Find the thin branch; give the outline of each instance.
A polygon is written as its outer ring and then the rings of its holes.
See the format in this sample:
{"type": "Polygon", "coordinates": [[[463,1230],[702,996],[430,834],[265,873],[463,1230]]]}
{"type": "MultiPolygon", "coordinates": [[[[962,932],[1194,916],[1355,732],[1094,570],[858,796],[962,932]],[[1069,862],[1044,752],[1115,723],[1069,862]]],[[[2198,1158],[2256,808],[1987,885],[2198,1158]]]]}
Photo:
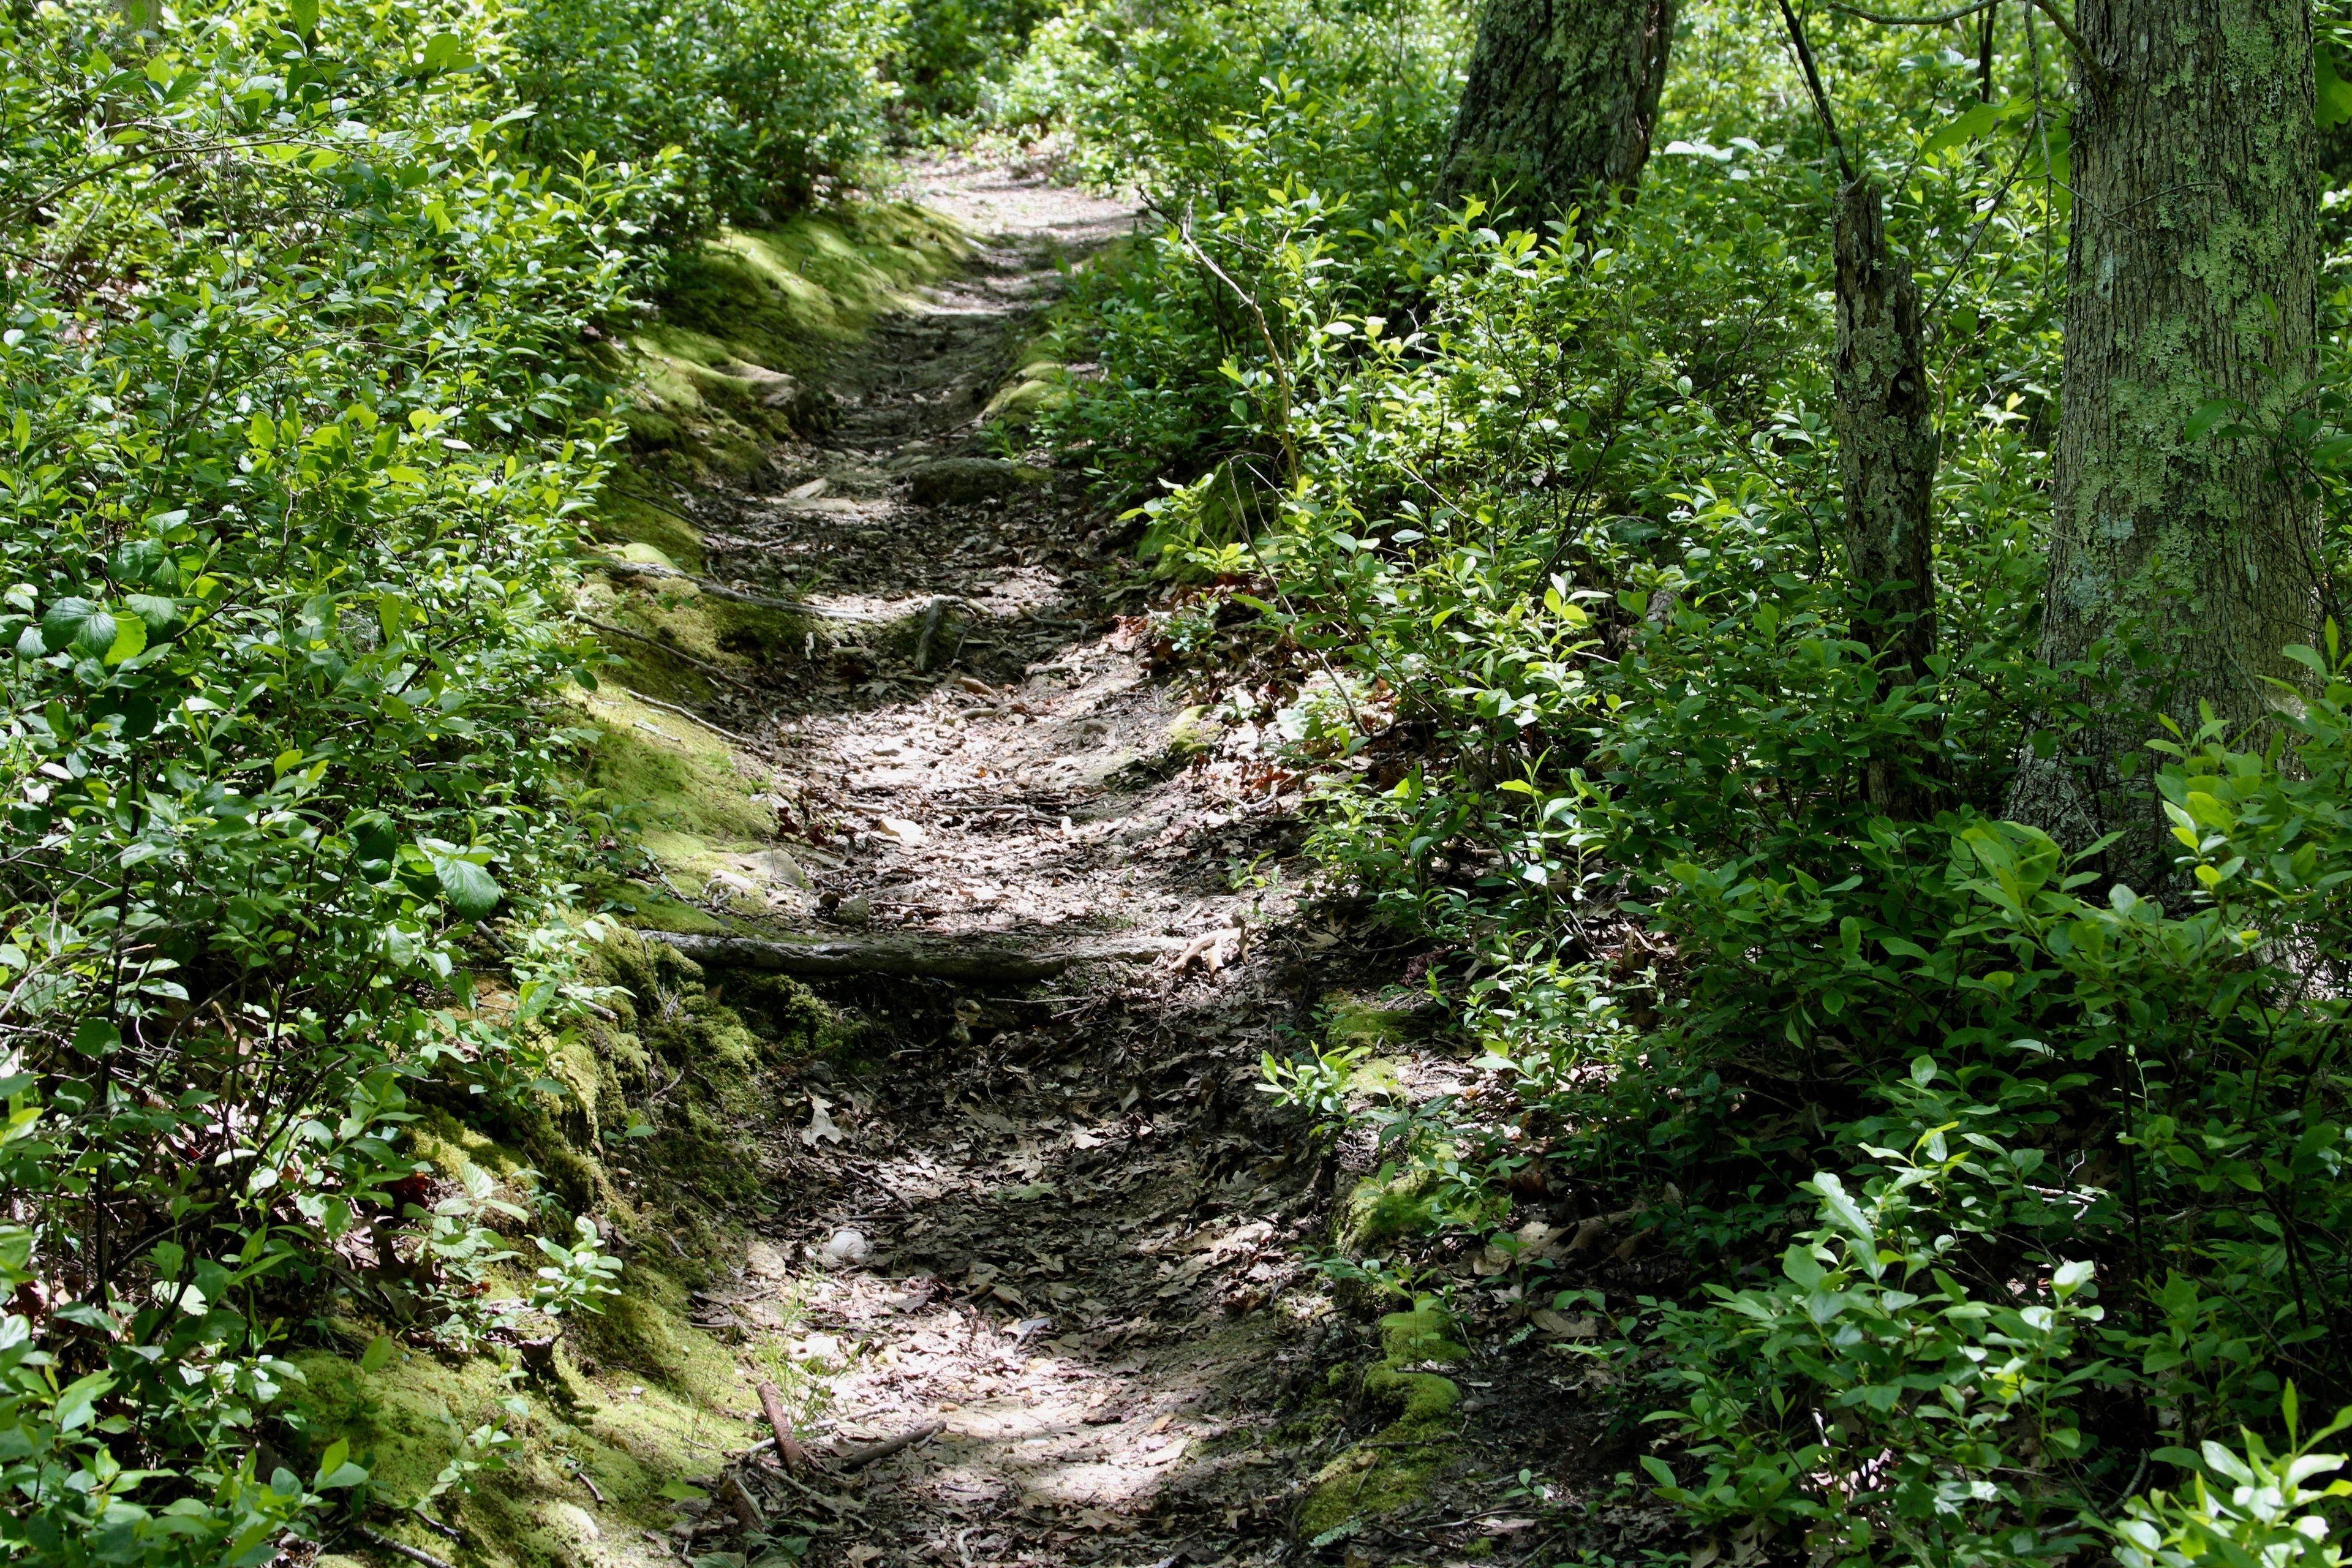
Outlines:
{"type": "Polygon", "coordinates": [[[354,1526],[354,1532],[373,1545],[408,1560],[423,1568],[454,1568],[446,1561],[428,1552],[408,1545],[364,1526],[354,1526]]]}
{"type": "MultiPolygon", "coordinates": [[[[1881,26],[1944,26],[1980,13],[1995,10],[2004,0],[1989,0],[1930,16],[1875,13],[1836,0],[1822,0],[1831,11],[1881,26]]],[[[2108,80],[2107,73],[2091,56],[2081,36],[2053,0],[2022,0],[2023,4],[2045,15],[2074,51],[2087,77],[2104,92],[2108,80]]]]}
{"type": "Polygon", "coordinates": [[[609,635],[616,635],[646,645],[699,671],[709,677],[748,692],[759,692],[759,688],[716,665],[701,659],[648,635],[580,615],[577,618],[582,624],[609,635]]]}
{"type": "Polygon", "coordinates": [[[1907,16],[1874,13],[1836,0],[1822,0],[1827,9],[1879,26],[1943,26],[1980,13],[1997,9],[2006,0],[1984,0],[1948,12],[1933,16],[1907,16]]]}
{"type": "Polygon", "coordinates": [[[1834,153],[1843,177],[1850,184],[1856,176],[1836,127],[1831,107],[1803,30],[1787,0],[1777,0],[1780,9],[1826,136],[1834,153]]]}
{"type": "Polygon", "coordinates": [[[1290,428],[1292,393],[1286,366],[1267,320],[1258,302],[1221,268],[1198,242],[1193,232],[1192,207],[1189,200],[1184,212],[1174,222],[1180,239],[1202,267],[1229,289],[1254,319],[1268,357],[1269,371],[1276,382],[1279,396],[1276,434],[1281,442],[1290,479],[1296,483],[1299,464],[1290,428]]]}
{"type": "Polygon", "coordinates": [[[2093,57],[2084,40],[2068,18],[2057,8],[2053,0],[2025,0],[2032,7],[2043,13],[2073,48],[2085,74],[2104,91],[2108,82],[2107,73],[2093,57]]]}

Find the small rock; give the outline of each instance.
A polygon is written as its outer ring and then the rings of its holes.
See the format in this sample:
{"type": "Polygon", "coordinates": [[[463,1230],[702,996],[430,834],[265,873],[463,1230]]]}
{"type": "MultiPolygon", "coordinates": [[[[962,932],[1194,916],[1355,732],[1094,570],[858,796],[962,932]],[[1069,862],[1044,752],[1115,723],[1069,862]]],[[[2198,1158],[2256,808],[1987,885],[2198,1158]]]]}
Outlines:
{"type": "Polygon", "coordinates": [[[751,868],[769,879],[798,889],[805,889],[809,885],[806,874],[793,856],[782,849],[771,849],[757,853],[747,858],[751,868]]]}
{"type": "Polygon", "coordinates": [[[823,1246],[821,1255],[826,1265],[834,1267],[845,1267],[865,1261],[870,1251],[868,1240],[860,1231],[850,1227],[842,1227],[835,1231],[823,1246]]]}
{"type": "Polygon", "coordinates": [[[908,472],[910,495],[918,505],[931,506],[967,504],[1008,495],[1044,478],[1041,471],[1000,459],[977,458],[947,458],[920,464],[908,472]]]}
{"type": "Polygon", "coordinates": [[[860,894],[842,900],[833,910],[834,918],[841,923],[851,927],[862,929],[868,925],[871,920],[871,900],[867,895],[860,894]]]}
{"type": "Polygon", "coordinates": [[[824,428],[833,419],[832,399],[821,389],[808,387],[789,374],[747,362],[730,359],[716,367],[723,374],[749,384],[749,389],[763,407],[781,412],[796,430],[808,431],[824,428]]]}

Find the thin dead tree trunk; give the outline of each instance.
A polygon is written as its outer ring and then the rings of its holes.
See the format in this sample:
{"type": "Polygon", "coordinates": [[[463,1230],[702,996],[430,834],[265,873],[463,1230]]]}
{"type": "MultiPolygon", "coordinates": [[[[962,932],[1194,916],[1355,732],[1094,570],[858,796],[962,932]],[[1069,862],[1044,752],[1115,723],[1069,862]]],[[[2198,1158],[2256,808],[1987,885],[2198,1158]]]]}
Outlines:
{"type": "Polygon", "coordinates": [[[1442,202],[1500,195],[1537,216],[1549,216],[1601,194],[1632,187],[1646,161],[1664,78],[1674,23],[1674,0],[1486,0],[1438,194],[1442,202]]]}
{"type": "Polygon", "coordinates": [[[2074,205],[2069,259],[2061,429],[2054,455],[2053,526],[2041,656],[2054,666],[2085,659],[2100,649],[2122,689],[2104,705],[2055,758],[2027,760],[2011,792],[2010,813],[2077,850],[2112,831],[2106,873],[2147,888],[2169,879],[2172,847],[2146,781],[2154,714],[2195,732],[2201,705],[2235,724],[2258,722],[2279,695],[2267,678],[2296,679],[2281,647],[2316,639],[2318,513],[2262,440],[2222,437],[2198,411],[2219,399],[2259,428],[2281,422],[2314,374],[2317,282],[2313,42],[2308,0],[2083,0],[2072,138],[2074,205]],[[2140,655],[2127,663],[2118,645],[2128,639],[2140,655]]]}
{"type": "MultiPolygon", "coordinates": [[[[1860,600],[1852,620],[1852,636],[1867,647],[1886,678],[1898,682],[1925,679],[1936,642],[1931,490],[1940,448],[1935,405],[1926,365],[1921,295],[1908,266],[1889,253],[1876,183],[1864,175],[1846,182],[1840,191],[1835,228],[1836,342],[1833,419],[1838,438],[1844,507],[1844,540],[1850,584],[1860,600]]],[[[1872,805],[1893,815],[1914,815],[1915,795],[1902,781],[1920,759],[1874,757],[1868,765],[1867,790],[1872,805]]]]}

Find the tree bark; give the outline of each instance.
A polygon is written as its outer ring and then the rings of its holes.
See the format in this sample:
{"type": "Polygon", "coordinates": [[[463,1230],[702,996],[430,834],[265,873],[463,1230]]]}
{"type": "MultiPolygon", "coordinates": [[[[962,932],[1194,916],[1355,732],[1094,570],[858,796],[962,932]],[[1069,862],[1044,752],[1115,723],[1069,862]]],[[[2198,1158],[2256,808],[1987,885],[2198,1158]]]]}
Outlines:
{"type": "Polygon", "coordinates": [[[2115,830],[2106,873],[2147,889],[2168,879],[2173,850],[2146,779],[2155,714],[2167,715],[2194,734],[2202,703],[2235,724],[2259,721],[2277,696],[2264,678],[2294,678],[2282,647],[2316,641],[2318,515],[2259,441],[2189,431],[2198,409],[2215,398],[2244,405],[2256,426],[2280,420],[2314,374],[2316,304],[2313,38],[2306,0],[2083,0],[2072,142],[2074,206],[2069,257],[2061,426],[2054,457],[2053,525],[2041,655],[2054,666],[2084,659],[2109,638],[2104,667],[2121,689],[2083,694],[2097,706],[2087,727],[2068,733],[2059,756],[2026,761],[2012,792],[2010,812],[2075,850],[2115,830]]]}
{"type": "MultiPolygon", "coordinates": [[[[1838,438],[1844,507],[1844,540],[1850,585],[1858,598],[1850,634],[1867,647],[1887,679],[1924,680],[1936,641],[1931,494],[1940,445],[1933,394],[1926,365],[1920,292],[1908,267],[1888,252],[1878,186],[1865,175],[1846,184],[1839,193],[1835,231],[1836,342],[1833,420],[1838,438]]],[[[1874,807],[1896,816],[1919,816],[1916,793],[1906,782],[1922,758],[1874,755],[1867,764],[1866,793],[1874,807]]]]}
{"type": "Polygon", "coordinates": [[[1664,81],[1674,22],[1674,0],[1486,0],[1438,195],[1444,203],[1497,193],[1549,216],[1601,192],[1631,187],[1646,160],[1664,81]]]}
{"type": "Polygon", "coordinates": [[[1844,506],[1844,537],[1850,581],[1870,601],[1854,617],[1853,632],[1893,674],[1914,679],[1925,678],[1936,638],[1930,496],[1940,445],[1925,354],[1921,295],[1908,268],[1887,251],[1878,186],[1865,176],[1845,185],[1840,193],[1835,234],[1837,327],[1833,418],[1838,437],[1844,506]]]}

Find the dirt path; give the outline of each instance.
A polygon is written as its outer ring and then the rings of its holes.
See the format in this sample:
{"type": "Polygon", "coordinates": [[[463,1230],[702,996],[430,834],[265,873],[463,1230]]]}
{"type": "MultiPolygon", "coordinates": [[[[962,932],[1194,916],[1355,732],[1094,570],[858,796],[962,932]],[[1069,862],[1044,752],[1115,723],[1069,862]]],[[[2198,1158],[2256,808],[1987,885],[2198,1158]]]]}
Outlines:
{"type": "MultiPolygon", "coordinates": [[[[833,380],[839,422],[812,447],[782,455],[772,492],[742,495],[709,541],[714,576],[805,594],[848,626],[806,682],[736,701],[730,719],[770,748],[784,776],[802,888],[772,901],[780,930],[867,940],[896,931],[1022,944],[1108,933],[1154,941],[1158,960],[1070,972],[1050,985],[964,986],[910,979],[827,982],[826,995],[906,1041],[878,1072],[818,1069],[768,1171],[784,1201],[737,1285],[704,1296],[700,1321],[745,1337],[755,1357],[794,1368],[804,1439],[821,1451],[940,1425],[939,1435],[842,1480],[815,1477],[803,1489],[749,1468],[763,1512],[815,1526],[814,1561],[858,1564],[1260,1563],[1285,1551],[1299,1487],[1340,1438],[1278,1428],[1323,1337],[1328,1301],[1301,1273],[1295,1245],[1321,1223],[1331,1173],[1255,1089],[1260,1054],[1309,1016],[1335,937],[1302,928],[1264,870],[1297,849],[1286,798],[1271,792],[1252,725],[1211,729],[1153,679],[1097,512],[1076,484],[992,464],[977,417],[1073,261],[1127,229],[1124,209],[986,171],[937,176],[918,195],[991,236],[962,276],[878,329],[833,380]]],[[[689,1548],[724,1546],[733,1527],[714,1509],[689,1548]]]]}

